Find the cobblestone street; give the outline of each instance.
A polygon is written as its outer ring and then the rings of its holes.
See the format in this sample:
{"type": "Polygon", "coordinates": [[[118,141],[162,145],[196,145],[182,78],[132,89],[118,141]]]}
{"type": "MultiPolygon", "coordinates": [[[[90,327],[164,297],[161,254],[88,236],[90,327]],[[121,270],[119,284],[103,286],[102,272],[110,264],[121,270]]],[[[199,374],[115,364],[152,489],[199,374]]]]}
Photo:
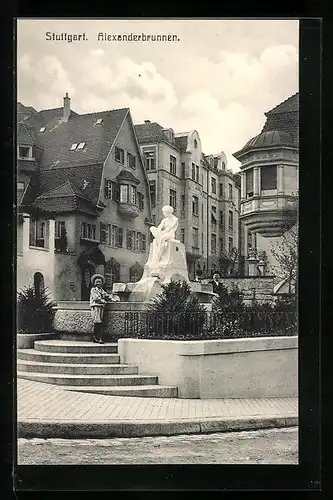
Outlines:
{"type": "Polygon", "coordinates": [[[76,439],[18,439],[18,465],[38,465],[111,464],[298,464],[298,427],[289,428],[244,432],[220,433],[205,435],[185,435],[160,437],[74,440],[76,439]]]}

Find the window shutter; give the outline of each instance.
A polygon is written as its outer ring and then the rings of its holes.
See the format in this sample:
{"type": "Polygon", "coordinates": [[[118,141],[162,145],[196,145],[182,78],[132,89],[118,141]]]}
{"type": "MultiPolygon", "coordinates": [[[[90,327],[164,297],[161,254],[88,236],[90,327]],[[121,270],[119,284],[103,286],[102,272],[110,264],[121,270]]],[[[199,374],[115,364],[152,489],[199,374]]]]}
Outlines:
{"type": "Polygon", "coordinates": [[[117,245],[118,247],[122,247],[123,245],[123,228],[119,227],[118,228],[118,232],[117,245]]]}

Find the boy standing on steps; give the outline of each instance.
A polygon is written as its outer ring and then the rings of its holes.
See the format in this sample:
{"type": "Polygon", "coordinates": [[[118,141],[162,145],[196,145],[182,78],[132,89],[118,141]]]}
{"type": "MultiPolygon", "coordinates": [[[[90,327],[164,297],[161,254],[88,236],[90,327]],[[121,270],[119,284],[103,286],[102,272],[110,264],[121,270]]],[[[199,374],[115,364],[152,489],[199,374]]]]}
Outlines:
{"type": "Polygon", "coordinates": [[[93,342],[103,344],[104,342],[102,338],[102,323],[105,304],[109,301],[119,301],[119,297],[112,294],[109,294],[103,290],[102,286],[104,285],[105,279],[103,275],[99,274],[94,274],[91,278],[91,283],[92,287],[90,293],[90,304],[92,319],[94,324],[93,337],[93,342]]]}

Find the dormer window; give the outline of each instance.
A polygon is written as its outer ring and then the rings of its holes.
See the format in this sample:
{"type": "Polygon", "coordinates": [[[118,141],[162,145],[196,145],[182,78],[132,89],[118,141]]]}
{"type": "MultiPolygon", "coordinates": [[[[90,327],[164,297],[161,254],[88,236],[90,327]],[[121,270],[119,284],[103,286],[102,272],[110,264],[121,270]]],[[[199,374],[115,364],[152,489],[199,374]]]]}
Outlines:
{"type": "Polygon", "coordinates": [[[194,148],[197,148],[198,144],[196,139],[194,139],[194,148]]]}
{"type": "Polygon", "coordinates": [[[32,147],[30,146],[19,146],[18,155],[19,158],[24,159],[32,159],[32,147]]]}
{"type": "Polygon", "coordinates": [[[96,122],[95,121],[95,125],[98,125],[102,123],[103,119],[102,118],[98,118],[96,122]]]}
{"type": "Polygon", "coordinates": [[[45,131],[46,130],[46,126],[45,128],[44,126],[40,128],[39,132],[41,133],[45,131]]]}
{"type": "Polygon", "coordinates": [[[71,145],[70,150],[72,151],[76,150],[76,149],[78,145],[78,143],[75,143],[71,145]]]}
{"type": "Polygon", "coordinates": [[[78,150],[80,150],[84,148],[86,143],[84,142],[82,142],[78,144],[77,149],[78,150]]]}

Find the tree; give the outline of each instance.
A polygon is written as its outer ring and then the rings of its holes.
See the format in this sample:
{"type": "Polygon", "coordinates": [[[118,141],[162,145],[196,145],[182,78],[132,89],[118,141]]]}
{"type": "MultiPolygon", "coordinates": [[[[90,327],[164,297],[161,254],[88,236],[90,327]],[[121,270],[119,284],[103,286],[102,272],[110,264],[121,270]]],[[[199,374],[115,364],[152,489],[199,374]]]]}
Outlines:
{"type": "Polygon", "coordinates": [[[298,272],[298,219],[299,207],[298,196],[291,206],[283,210],[283,233],[281,239],[276,245],[272,246],[271,252],[277,263],[278,264],[272,266],[273,270],[281,280],[285,280],[288,284],[288,290],[290,294],[293,288],[295,289],[295,293],[297,293],[298,272]]]}
{"type": "Polygon", "coordinates": [[[228,253],[221,252],[218,258],[218,265],[219,271],[222,276],[225,276],[233,274],[237,260],[238,255],[238,251],[236,247],[235,247],[230,251],[232,252],[228,253]]]}

